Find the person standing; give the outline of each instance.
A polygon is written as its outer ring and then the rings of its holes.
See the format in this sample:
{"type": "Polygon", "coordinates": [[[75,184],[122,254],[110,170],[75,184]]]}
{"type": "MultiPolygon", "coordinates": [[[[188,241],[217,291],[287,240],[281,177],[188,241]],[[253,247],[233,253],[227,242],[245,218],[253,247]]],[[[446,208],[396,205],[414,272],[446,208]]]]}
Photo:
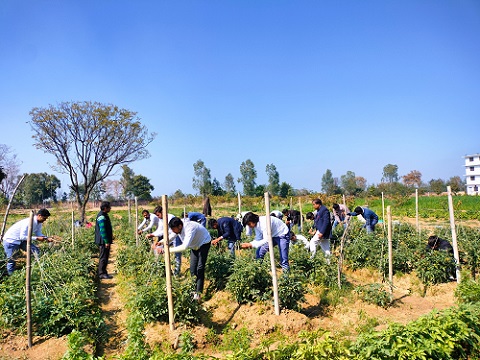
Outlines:
{"type": "Polygon", "coordinates": [[[159,219],[155,213],[148,213],[150,212],[146,209],[142,211],[142,215],[144,219],[137,229],[137,233],[140,234],[143,232],[147,232],[155,227],[158,228],[159,220],[159,219]]]}
{"type": "Polygon", "coordinates": [[[327,208],[323,205],[321,200],[317,198],[312,201],[312,205],[317,212],[316,212],[314,220],[314,228],[309,230],[310,233],[314,235],[310,241],[310,248],[311,256],[314,257],[316,253],[317,244],[319,243],[324,253],[327,258],[331,256],[330,247],[330,240],[331,228],[330,213],[327,208]]]}
{"type": "Polygon", "coordinates": [[[193,296],[193,300],[199,301],[204,288],[205,270],[208,254],[211,244],[211,237],[209,232],[205,227],[194,221],[187,221],[183,222],[180,218],[174,217],[169,222],[170,229],[181,238],[182,244],[174,247],[170,251],[173,253],[178,253],[190,248],[190,271],[191,275],[196,277],[196,291],[193,296]]]}
{"type": "Polygon", "coordinates": [[[333,208],[334,222],[332,228],[334,228],[339,224],[343,224],[344,229],[345,228],[347,224],[346,219],[347,214],[351,212],[350,211],[346,205],[342,204],[335,204],[337,203],[333,204],[333,208]]]}
{"type": "Polygon", "coordinates": [[[238,221],[233,218],[229,217],[222,217],[217,220],[215,219],[209,219],[209,227],[218,231],[218,237],[212,241],[212,245],[216,245],[220,241],[224,239],[228,240],[228,248],[232,256],[235,256],[235,243],[241,240],[241,235],[243,230],[243,226],[238,221]]]}
{"type": "MultiPolygon", "coordinates": [[[[26,218],[15,223],[8,229],[3,238],[3,246],[6,254],[7,262],[7,271],[8,275],[12,275],[15,269],[16,263],[14,258],[19,250],[27,251],[27,239],[30,222],[30,218],[26,218]]],[[[51,213],[46,209],[40,209],[33,218],[32,237],[32,241],[46,241],[51,242],[52,240],[42,233],[42,224],[47,220],[51,213]]],[[[31,253],[38,255],[40,251],[39,248],[32,243],[31,246],[31,253]]]]}
{"type": "Polygon", "coordinates": [[[207,195],[204,199],[203,204],[203,209],[202,213],[207,217],[211,216],[212,214],[212,210],[209,197],[207,195]]]}
{"type": "Polygon", "coordinates": [[[369,209],[365,207],[361,207],[359,206],[354,209],[354,212],[349,213],[346,215],[355,216],[361,215],[365,220],[366,221],[364,226],[362,227],[366,228],[367,234],[372,233],[374,233],[375,229],[375,226],[378,222],[378,217],[376,213],[369,209]]]}
{"type": "MultiPolygon", "coordinates": [[[[242,248],[257,248],[256,255],[257,258],[262,259],[269,250],[269,245],[267,239],[264,238],[264,234],[266,234],[267,228],[266,216],[259,216],[249,211],[245,216],[243,220],[244,224],[255,231],[255,238],[252,242],[240,244],[242,248]]],[[[289,271],[289,262],[288,258],[290,239],[290,231],[287,225],[276,217],[270,216],[271,232],[273,246],[279,245],[280,264],[284,272],[289,271]]]]}
{"type": "Polygon", "coordinates": [[[107,267],[109,259],[111,247],[113,240],[113,231],[110,219],[108,214],[111,210],[110,202],[106,201],[103,201],[100,207],[100,211],[97,215],[96,219],[95,232],[95,242],[99,247],[98,275],[100,279],[111,279],[114,277],[107,273],[107,267]]]}

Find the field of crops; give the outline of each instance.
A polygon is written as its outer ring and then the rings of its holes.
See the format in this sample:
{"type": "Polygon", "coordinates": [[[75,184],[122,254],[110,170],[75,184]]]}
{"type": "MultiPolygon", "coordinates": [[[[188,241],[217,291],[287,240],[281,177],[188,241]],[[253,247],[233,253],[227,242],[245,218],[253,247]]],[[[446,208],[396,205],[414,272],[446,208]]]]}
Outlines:
{"type": "MultiPolygon", "coordinates": [[[[292,244],[290,251],[291,272],[283,275],[278,267],[281,315],[274,314],[269,260],[255,261],[253,250],[237,250],[235,259],[231,257],[223,244],[210,250],[206,275],[207,283],[202,303],[192,301],[193,283],[188,271],[188,253],[184,253],[182,274],[172,280],[176,331],[169,331],[164,258],[152,255],[150,241],[141,236],[137,245],[134,233],[134,217],[125,209],[112,209],[111,216],[116,239],[110,268],[115,270],[115,279],[99,282],[95,272],[98,248],[93,244],[93,229],[77,228],[73,242],[71,236],[71,213],[51,208],[52,215],[44,227],[45,233],[58,235],[64,240],[50,246],[42,244],[42,257],[32,265],[32,318],[35,340],[32,350],[24,350],[26,326],[24,257],[17,262],[20,268],[14,275],[0,279],[0,327],[2,334],[0,358],[94,359],[98,358],[145,359],[193,359],[216,358],[249,359],[476,359],[480,348],[480,304],[480,286],[477,282],[480,242],[478,227],[465,226],[462,215],[458,215],[457,234],[461,259],[463,282],[459,285],[449,280],[449,270],[456,265],[442,252],[425,252],[427,232],[433,228],[438,236],[451,240],[449,227],[433,225],[420,233],[403,218],[411,217],[412,199],[386,200],[397,216],[393,232],[393,266],[395,274],[393,284],[389,284],[386,235],[380,225],[374,235],[366,235],[359,221],[353,222],[347,240],[341,277],[338,271],[339,240],[342,234],[341,226],[335,230],[332,242],[334,256],[328,262],[319,250],[314,258],[299,244],[292,244]],[[59,350],[46,356],[45,344],[54,344],[59,350]]],[[[439,216],[440,224],[448,223],[448,208],[437,198],[422,203],[422,219],[432,221],[439,216]]],[[[478,219],[477,198],[461,197],[455,199],[456,214],[466,214],[468,220],[478,219]]],[[[238,212],[234,205],[212,199],[215,216],[229,216],[238,212]]],[[[379,214],[383,211],[379,199],[347,199],[349,207],[367,204],[379,214]]],[[[250,199],[242,204],[243,209],[263,212],[261,199],[250,199]]],[[[8,225],[27,215],[23,213],[10,216],[8,225]]],[[[301,206],[304,212],[313,210],[305,197],[301,206]]],[[[184,208],[175,203],[170,212],[179,215],[184,208]]],[[[281,209],[290,205],[273,200],[272,207],[281,209]]],[[[92,221],[97,211],[92,210],[88,215],[92,221]]],[[[304,223],[304,235],[310,223],[304,223]]]]}

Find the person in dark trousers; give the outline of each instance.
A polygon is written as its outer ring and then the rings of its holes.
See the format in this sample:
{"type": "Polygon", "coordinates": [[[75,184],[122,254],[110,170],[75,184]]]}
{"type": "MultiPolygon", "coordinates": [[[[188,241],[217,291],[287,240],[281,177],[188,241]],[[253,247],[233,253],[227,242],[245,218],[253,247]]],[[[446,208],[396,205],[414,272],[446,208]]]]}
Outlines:
{"type": "Polygon", "coordinates": [[[365,207],[361,207],[359,206],[354,209],[354,212],[349,213],[346,215],[352,216],[356,216],[360,215],[364,218],[366,222],[364,226],[365,229],[366,227],[367,234],[372,233],[374,233],[375,229],[375,226],[378,222],[378,217],[376,213],[369,209],[365,207]]]}
{"type": "Polygon", "coordinates": [[[190,249],[190,271],[191,275],[196,277],[196,291],[193,296],[193,300],[198,301],[200,300],[200,296],[203,291],[205,275],[205,268],[209,251],[211,244],[211,237],[209,231],[203,226],[196,222],[188,220],[184,222],[179,217],[174,217],[169,222],[170,229],[181,238],[182,244],[171,248],[170,252],[175,253],[190,249]]]}
{"type": "Polygon", "coordinates": [[[109,279],[113,278],[107,271],[107,267],[109,259],[111,247],[113,240],[113,231],[110,219],[108,214],[112,208],[109,201],[102,202],[100,207],[100,211],[97,215],[96,219],[95,232],[95,242],[99,247],[98,275],[100,279],[109,279]]]}
{"type": "Polygon", "coordinates": [[[207,217],[211,216],[212,214],[212,210],[209,197],[208,196],[204,198],[203,205],[203,209],[202,213],[207,217]]]}
{"type": "Polygon", "coordinates": [[[313,207],[316,211],[314,219],[314,229],[311,229],[309,232],[314,235],[310,241],[310,248],[311,256],[314,257],[316,253],[317,244],[319,243],[323,251],[324,251],[325,257],[329,258],[331,254],[330,249],[330,238],[332,227],[330,219],[330,213],[326,206],[323,205],[321,199],[316,198],[312,202],[313,207]]]}
{"type": "Polygon", "coordinates": [[[240,241],[243,228],[242,224],[233,218],[229,217],[222,217],[217,220],[215,219],[210,219],[208,223],[210,228],[218,230],[218,237],[212,241],[212,245],[217,245],[220,240],[226,239],[228,242],[228,248],[232,256],[235,256],[235,245],[236,241],[240,241]]]}

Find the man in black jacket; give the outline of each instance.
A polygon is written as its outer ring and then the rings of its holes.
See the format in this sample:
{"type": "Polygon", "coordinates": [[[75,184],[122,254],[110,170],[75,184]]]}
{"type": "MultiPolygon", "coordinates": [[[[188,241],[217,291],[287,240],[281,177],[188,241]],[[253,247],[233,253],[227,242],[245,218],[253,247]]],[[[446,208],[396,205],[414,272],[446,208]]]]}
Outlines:
{"type": "Polygon", "coordinates": [[[109,201],[102,202],[100,207],[100,211],[97,215],[96,219],[95,232],[95,242],[99,247],[99,252],[98,275],[100,279],[109,279],[113,278],[107,271],[107,266],[109,258],[111,246],[113,239],[113,232],[111,222],[108,214],[112,208],[109,201]]]}
{"type": "Polygon", "coordinates": [[[209,219],[209,227],[213,229],[217,229],[218,233],[218,237],[212,241],[212,245],[216,245],[220,241],[225,238],[228,242],[228,248],[232,256],[235,256],[235,245],[236,241],[240,241],[243,228],[242,224],[233,218],[229,217],[222,217],[217,220],[215,219],[209,219]]]}

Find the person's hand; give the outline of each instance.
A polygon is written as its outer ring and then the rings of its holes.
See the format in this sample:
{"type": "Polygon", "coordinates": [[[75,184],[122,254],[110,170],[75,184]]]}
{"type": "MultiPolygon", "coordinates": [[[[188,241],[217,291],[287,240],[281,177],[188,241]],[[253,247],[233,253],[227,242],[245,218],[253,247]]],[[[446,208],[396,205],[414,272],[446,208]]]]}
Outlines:
{"type": "Polygon", "coordinates": [[[141,230],[137,230],[137,234],[139,235],[143,232],[141,230]]]}
{"type": "Polygon", "coordinates": [[[247,243],[241,243],[240,246],[242,249],[246,249],[254,247],[251,245],[253,244],[247,243]]]}
{"type": "Polygon", "coordinates": [[[105,248],[108,248],[106,249],[110,248],[110,243],[106,243],[108,244],[105,244],[105,248]]]}
{"type": "Polygon", "coordinates": [[[212,240],[211,244],[212,242],[212,245],[217,245],[220,240],[219,238],[212,240]]]}
{"type": "Polygon", "coordinates": [[[147,233],[146,238],[151,238],[155,236],[151,233],[149,234],[148,235],[147,233]]]}

